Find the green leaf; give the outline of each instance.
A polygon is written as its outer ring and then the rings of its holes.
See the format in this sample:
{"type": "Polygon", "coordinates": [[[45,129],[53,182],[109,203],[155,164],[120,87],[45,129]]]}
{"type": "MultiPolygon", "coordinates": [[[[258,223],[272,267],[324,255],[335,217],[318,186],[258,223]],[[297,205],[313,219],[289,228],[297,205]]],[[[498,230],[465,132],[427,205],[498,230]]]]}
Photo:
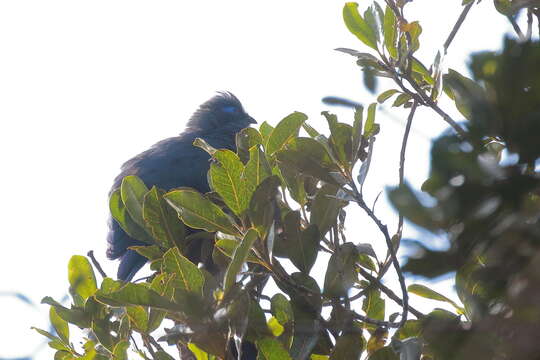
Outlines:
{"type": "Polygon", "coordinates": [[[418,50],[420,46],[420,42],[419,38],[422,32],[422,28],[417,20],[406,25],[407,31],[409,32],[411,39],[410,49],[411,53],[412,53],[418,50]]]}
{"type": "Polygon", "coordinates": [[[368,291],[367,295],[364,299],[362,306],[362,310],[363,310],[367,317],[378,320],[384,320],[385,316],[385,300],[381,297],[380,290],[372,289],[368,291]]]}
{"type": "Polygon", "coordinates": [[[380,38],[380,29],[377,17],[375,5],[372,5],[368,7],[364,13],[364,19],[371,29],[373,34],[374,34],[375,39],[375,43],[378,43],[380,38]]]}
{"type": "Polygon", "coordinates": [[[435,84],[435,80],[431,75],[429,70],[418,60],[414,57],[412,59],[412,71],[421,75],[424,81],[426,81],[428,84],[433,85],[435,84]]]}
{"type": "Polygon", "coordinates": [[[418,320],[407,320],[403,326],[399,329],[396,332],[394,336],[400,340],[402,340],[413,337],[420,337],[422,334],[422,321],[418,320]]]}
{"type": "MultiPolygon", "coordinates": [[[[220,239],[215,242],[215,247],[228,257],[232,259],[234,252],[240,243],[240,242],[235,240],[229,239],[220,239]]],[[[246,260],[246,261],[254,263],[262,263],[251,250],[246,260]]]]}
{"type": "Polygon", "coordinates": [[[390,89],[386,91],[385,91],[378,96],[377,99],[378,103],[382,104],[392,96],[395,94],[401,92],[395,89],[390,89]]]}
{"type": "Polygon", "coordinates": [[[68,278],[70,285],[70,290],[81,297],[84,300],[93,295],[97,289],[97,285],[95,276],[91,265],[87,258],[83,256],[75,255],[71,257],[68,266],[68,278]]]}
{"type": "Polygon", "coordinates": [[[257,145],[263,145],[263,139],[260,133],[254,128],[248,127],[240,131],[236,136],[237,152],[239,156],[243,163],[247,162],[249,155],[249,150],[253,147],[257,145]]]}
{"type": "Polygon", "coordinates": [[[263,356],[265,360],[287,360],[292,359],[281,343],[277,340],[273,338],[269,337],[265,337],[265,338],[257,340],[256,343],[257,348],[262,356],[263,356]]]}
{"type": "Polygon", "coordinates": [[[305,114],[298,112],[294,112],[286,117],[278,123],[278,125],[274,128],[269,136],[266,151],[267,155],[272,155],[277,151],[283,148],[284,145],[291,139],[297,136],[300,128],[305,121],[307,120],[307,116],[305,114]]]}
{"type": "Polygon", "coordinates": [[[347,124],[339,123],[336,116],[325,111],[321,113],[327,118],[331,134],[328,142],[333,154],[335,155],[340,165],[346,169],[350,169],[353,154],[352,152],[353,148],[352,141],[352,127],[347,124]]]}
{"type": "Polygon", "coordinates": [[[456,107],[466,119],[471,120],[473,104],[485,99],[485,93],[482,87],[472,80],[449,68],[449,72],[443,76],[444,84],[450,88],[455,100],[456,107]]]}
{"type": "Polygon", "coordinates": [[[388,195],[391,202],[401,213],[406,218],[415,224],[432,231],[435,231],[440,228],[440,224],[437,220],[437,217],[440,210],[436,208],[428,208],[423,206],[408,184],[404,184],[401,186],[393,189],[389,191],[388,195]]]}
{"type": "Polygon", "coordinates": [[[68,323],[58,315],[55,307],[51,305],[49,313],[49,317],[51,324],[60,338],[64,343],[69,344],[69,330],[68,323]]]}
{"type": "Polygon", "coordinates": [[[249,160],[246,165],[243,173],[241,177],[241,181],[245,183],[246,189],[246,201],[250,201],[252,195],[256,188],[263,180],[272,175],[272,171],[265,154],[258,146],[254,146],[249,149],[249,160]]]}
{"type": "Polygon", "coordinates": [[[365,344],[361,334],[361,332],[356,332],[353,331],[349,332],[345,332],[338,338],[330,356],[330,360],[360,359],[365,344]]]}
{"type": "Polygon", "coordinates": [[[464,309],[457,304],[453,301],[445,296],[423,285],[419,284],[412,284],[407,287],[408,292],[415,294],[422,297],[451,304],[457,310],[459,314],[464,314],[464,309]]]}
{"type": "Polygon", "coordinates": [[[130,323],[136,330],[143,333],[147,333],[149,330],[149,315],[146,308],[142,306],[128,306],[126,308],[127,316],[129,317],[130,323]]]}
{"type": "Polygon", "coordinates": [[[54,360],[76,360],[75,356],[70,353],[70,352],[62,350],[60,350],[56,352],[54,356],[54,360]]]}
{"type": "Polygon", "coordinates": [[[163,262],[162,264],[164,272],[177,274],[174,283],[179,288],[202,296],[202,293],[205,279],[200,269],[187,258],[181,254],[179,250],[175,247],[167,251],[163,257],[163,262]]]}
{"type": "Polygon", "coordinates": [[[287,299],[283,294],[278,293],[271,298],[271,312],[280,324],[284,326],[291,323],[294,319],[293,311],[290,303],[287,299]]]}
{"type": "MultiPolygon", "coordinates": [[[[268,142],[270,135],[273,132],[274,128],[265,121],[260,125],[259,131],[263,139],[263,145],[265,148],[267,150],[268,142]]],[[[265,152],[269,153],[268,152],[268,151],[265,152]]]]}
{"type": "Polygon", "coordinates": [[[146,231],[146,230],[136,223],[132,218],[128,212],[121,198],[120,189],[116,189],[111,195],[109,201],[109,206],[111,215],[117,222],[124,231],[131,237],[141,241],[149,244],[153,244],[154,242],[150,235],[146,231]]]}
{"type": "Polygon", "coordinates": [[[315,138],[319,136],[320,134],[317,130],[312,127],[306,122],[305,122],[302,124],[302,128],[307,132],[310,137],[315,138]]]}
{"type": "Polygon", "coordinates": [[[130,246],[129,248],[136,251],[136,252],[152,261],[155,260],[160,259],[163,255],[163,251],[159,246],[155,245],[152,245],[148,246],[130,246]]]}
{"type": "Polygon", "coordinates": [[[262,181],[262,182],[255,190],[251,198],[249,208],[249,216],[252,224],[262,236],[264,238],[273,222],[275,214],[276,198],[279,191],[278,188],[280,185],[280,179],[276,176],[270,176],[262,181]]]}
{"type": "Polygon", "coordinates": [[[326,182],[338,185],[340,184],[329,174],[332,172],[339,172],[339,169],[333,161],[324,146],[315,139],[299,137],[290,142],[285,149],[277,153],[277,160],[285,164],[299,173],[309,175],[326,182]]]}
{"type": "Polygon", "coordinates": [[[504,15],[509,16],[513,15],[512,2],[512,0],[494,0],[493,2],[495,7],[498,12],[504,15]]]}
{"type": "Polygon", "coordinates": [[[144,229],[146,225],[143,216],[143,203],[145,194],[149,191],[148,189],[142,180],[136,176],[132,175],[123,178],[120,189],[122,201],[125,205],[128,212],[133,220],[144,229]]]}
{"type": "Polygon", "coordinates": [[[224,289],[226,293],[236,282],[236,277],[242,268],[243,265],[247,259],[253,244],[258,238],[258,232],[254,229],[249,229],[245,235],[239,246],[235,250],[231,262],[228,267],[224,276],[224,289]]]}
{"type": "Polygon", "coordinates": [[[357,275],[354,268],[358,255],[357,247],[352,243],[345,243],[330,257],[324,281],[324,294],[330,297],[337,298],[344,296],[357,279],[357,275]]]}
{"type": "Polygon", "coordinates": [[[364,132],[363,137],[368,138],[374,135],[378,132],[378,124],[375,123],[375,119],[377,103],[373,103],[369,105],[368,109],[368,113],[366,123],[364,127],[364,132]]]}
{"type": "Polygon", "coordinates": [[[69,323],[76,325],[82,328],[86,328],[90,327],[90,316],[83,311],[80,307],[74,307],[73,309],[69,309],[65,307],[50,297],[44,297],[41,301],[42,304],[47,304],[53,306],[60,317],[69,323]]]}
{"type": "Polygon", "coordinates": [[[397,47],[396,43],[397,37],[397,23],[395,15],[392,9],[388,5],[385,10],[383,28],[385,45],[389,53],[392,58],[397,59],[397,47]]]}
{"type": "Polygon", "coordinates": [[[126,340],[122,340],[115,345],[113,351],[113,356],[115,360],[129,360],[127,353],[127,351],[130,347],[130,343],[126,340]]]}
{"type": "Polygon", "coordinates": [[[300,174],[292,167],[285,163],[279,162],[278,167],[282,177],[292,198],[302,206],[307,203],[307,198],[305,189],[304,185],[305,177],[300,174]]]}
{"type": "Polygon", "coordinates": [[[220,164],[212,163],[209,172],[210,180],[212,187],[221,197],[226,204],[235,214],[239,215],[246,210],[249,200],[246,195],[247,190],[244,181],[241,181],[241,177],[244,170],[244,166],[237,155],[233,152],[229,150],[219,150],[214,153],[214,158],[218,160],[220,164]]]}
{"type": "Polygon", "coordinates": [[[196,344],[192,343],[188,343],[188,348],[195,356],[196,360],[209,360],[210,358],[207,352],[206,352],[198,347],[196,344]]]}
{"type": "Polygon", "coordinates": [[[313,225],[302,231],[300,223],[300,213],[297,211],[290,211],[285,217],[284,222],[283,220],[286,253],[295,266],[301,271],[308,274],[315,262],[318,252],[318,247],[320,239],[319,232],[317,226],[313,225]]]}
{"type": "Polygon", "coordinates": [[[47,331],[34,327],[30,327],[37,332],[41,335],[46,337],[51,340],[51,343],[56,342],[59,346],[52,348],[59,350],[64,350],[69,351],[69,348],[68,348],[63,344],[61,339],[55,336],[47,331]]]}
{"type": "Polygon", "coordinates": [[[158,190],[155,186],[144,196],[143,209],[143,216],[146,223],[151,232],[154,239],[165,248],[169,248],[185,237],[185,228],[183,224],[178,218],[177,213],[163,200],[164,191],[158,190]]]}
{"type": "Polygon", "coordinates": [[[336,196],[340,188],[330,184],[325,184],[316,194],[312,207],[310,217],[310,224],[316,224],[321,237],[326,235],[326,234],[337,222],[337,217],[341,208],[342,208],[346,205],[345,201],[337,199],[336,196]]]}
{"type": "Polygon", "coordinates": [[[402,93],[396,98],[392,106],[394,107],[398,107],[404,104],[413,98],[408,94],[402,93]]]}
{"type": "Polygon", "coordinates": [[[114,345],[116,341],[115,337],[112,334],[111,322],[101,319],[96,319],[92,321],[91,326],[92,331],[101,345],[103,345],[108,351],[113,351],[114,345]]]}
{"type": "Polygon", "coordinates": [[[369,360],[400,360],[400,358],[391,348],[387,346],[380,349],[374,352],[368,359],[369,360]]]}
{"type": "Polygon", "coordinates": [[[237,231],[230,219],[223,211],[222,209],[204,197],[198,192],[191,189],[186,188],[171,191],[163,196],[166,200],[178,213],[184,223],[192,228],[203,229],[209,232],[214,232],[219,231],[228,234],[236,235],[237,231]]]}
{"type": "Polygon", "coordinates": [[[178,311],[183,311],[182,306],[174,303],[143,284],[126,283],[124,286],[117,290],[109,292],[102,290],[98,290],[95,295],[97,300],[101,302],[114,307],[118,307],[132,305],[150,306],[165,310],[178,311]]]}
{"type": "Polygon", "coordinates": [[[373,49],[377,50],[376,37],[372,29],[368,24],[361,16],[358,11],[358,4],[353,2],[349,2],[344,5],[343,11],[343,18],[346,25],[349,31],[353,34],[365,44],[373,49]]]}
{"type": "Polygon", "coordinates": [[[294,317],[294,326],[293,341],[290,349],[290,353],[293,359],[307,359],[310,355],[318,342],[321,334],[321,324],[317,318],[317,314],[307,310],[302,306],[298,304],[293,305],[294,317]]]}

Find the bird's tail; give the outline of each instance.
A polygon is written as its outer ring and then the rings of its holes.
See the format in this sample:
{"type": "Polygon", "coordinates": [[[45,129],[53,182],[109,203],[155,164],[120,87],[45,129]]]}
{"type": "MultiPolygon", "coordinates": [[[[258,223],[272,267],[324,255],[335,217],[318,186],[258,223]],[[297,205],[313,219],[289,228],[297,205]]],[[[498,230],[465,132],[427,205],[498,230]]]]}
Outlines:
{"type": "Polygon", "coordinates": [[[144,266],[147,261],[147,259],[135,251],[128,249],[125,253],[121,258],[120,263],[117,274],[118,279],[125,281],[131,281],[135,274],[144,266]]]}

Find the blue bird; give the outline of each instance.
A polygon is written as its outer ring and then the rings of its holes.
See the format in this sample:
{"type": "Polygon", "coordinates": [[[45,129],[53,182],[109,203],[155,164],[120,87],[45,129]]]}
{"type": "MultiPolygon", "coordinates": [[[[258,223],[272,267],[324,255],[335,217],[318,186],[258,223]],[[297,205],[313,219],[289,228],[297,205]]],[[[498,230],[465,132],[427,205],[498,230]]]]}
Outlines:
{"type": "MultiPolygon", "coordinates": [[[[185,130],[178,136],[168,138],[157,143],[150,148],[125,163],[121,168],[121,173],[116,177],[110,193],[119,188],[124,177],[131,175],[136,175],[149,187],[154,185],[159,188],[167,191],[179,187],[190,187],[204,193],[210,190],[207,180],[207,173],[209,169],[209,154],[193,145],[193,141],[197,138],[201,138],[215,148],[236,150],[235,136],[238,132],[256,122],[252,117],[247,114],[239,100],[232,94],[228,92],[221,92],[214,97],[202,104],[189,120],[185,130]]],[[[109,222],[107,258],[120,260],[117,276],[120,280],[129,281],[142,267],[146,263],[147,259],[128,247],[146,244],[130,237],[112,217],[109,222]]],[[[193,263],[200,262],[200,251],[191,251],[187,255],[193,263]]],[[[187,228],[188,234],[196,230],[187,228]]]]}

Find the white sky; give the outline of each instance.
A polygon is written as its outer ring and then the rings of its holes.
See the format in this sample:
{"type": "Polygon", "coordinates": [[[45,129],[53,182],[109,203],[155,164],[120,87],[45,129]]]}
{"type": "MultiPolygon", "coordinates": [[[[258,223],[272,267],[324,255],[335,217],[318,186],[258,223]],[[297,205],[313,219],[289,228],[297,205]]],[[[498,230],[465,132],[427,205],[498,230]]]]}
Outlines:
{"type": "MultiPolygon", "coordinates": [[[[22,292],[37,304],[45,294],[61,300],[67,289],[67,261],[72,254],[84,254],[92,248],[110,276],[114,274],[117,265],[104,259],[108,211],[107,194],[121,164],[161,139],[178,134],[193,111],[218,90],[228,90],[237,95],[254,118],[274,124],[294,110],[306,112],[314,126],[324,126],[320,111],[328,110],[339,113],[342,121],[351,121],[352,115],[349,110],[325,107],[319,99],[336,94],[368,104],[376,98],[363,89],[361,74],[352,57],[333,51],[337,46],[367,51],[366,47],[347,31],[341,19],[342,1],[136,1],[45,1],[0,1],[0,154],[1,165],[0,186],[4,191],[0,208],[2,251],[0,293],[22,292]]],[[[30,355],[43,339],[28,329],[32,325],[47,328],[48,306],[30,307],[8,295],[0,298],[0,359],[30,355]]],[[[499,49],[502,34],[512,28],[495,12],[490,1],[484,1],[473,9],[450,49],[445,65],[466,73],[465,58],[474,49],[499,49]]],[[[421,37],[422,48],[417,55],[428,66],[459,15],[462,0],[417,0],[407,6],[407,18],[421,21],[424,31],[421,37]]],[[[378,114],[383,131],[377,141],[374,162],[367,186],[370,202],[388,184],[397,182],[397,162],[403,126],[378,114]]],[[[429,141],[418,133],[435,136],[446,127],[436,115],[422,108],[416,117],[407,159],[407,178],[418,187],[427,175],[429,141]]],[[[349,241],[373,242],[376,249],[384,249],[383,240],[366,218],[351,210],[349,214],[349,241]]],[[[379,216],[395,230],[395,217],[382,200],[377,207],[379,216]]],[[[438,304],[413,298],[411,302],[426,310],[438,304]]],[[[49,359],[53,354],[46,348],[35,359],[49,359]]],[[[460,120],[451,104],[443,102],[442,106],[460,120]]],[[[450,282],[446,281],[436,287],[448,294],[450,282]]],[[[398,118],[405,118],[406,112],[394,111],[398,118]]],[[[390,86],[380,83],[379,93],[390,86]]],[[[408,235],[416,234],[409,226],[408,235]]]]}

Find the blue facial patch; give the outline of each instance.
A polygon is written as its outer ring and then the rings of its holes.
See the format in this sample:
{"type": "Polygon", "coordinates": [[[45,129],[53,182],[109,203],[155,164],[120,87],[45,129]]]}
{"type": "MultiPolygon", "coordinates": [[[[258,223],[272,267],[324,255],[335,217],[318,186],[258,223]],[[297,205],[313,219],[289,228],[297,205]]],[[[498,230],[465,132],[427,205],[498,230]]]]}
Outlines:
{"type": "Polygon", "coordinates": [[[239,109],[235,106],[226,106],[222,108],[222,111],[228,113],[236,113],[238,110],[239,109]]]}

